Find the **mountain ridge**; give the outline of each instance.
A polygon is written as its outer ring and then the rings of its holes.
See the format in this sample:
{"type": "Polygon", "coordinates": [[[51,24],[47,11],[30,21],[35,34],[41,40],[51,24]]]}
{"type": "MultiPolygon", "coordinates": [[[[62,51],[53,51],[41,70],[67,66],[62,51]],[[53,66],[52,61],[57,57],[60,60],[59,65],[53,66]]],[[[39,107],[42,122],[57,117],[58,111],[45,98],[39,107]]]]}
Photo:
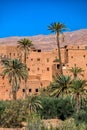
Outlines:
{"type": "MultiPolygon", "coordinates": [[[[43,51],[50,51],[57,48],[56,41],[56,36],[55,34],[51,34],[47,35],[39,34],[41,35],[29,36],[21,36],[23,37],[17,36],[8,37],[4,38],[0,38],[0,45],[17,45],[17,41],[18,41],[23,38],[26,38],[31,40],[35,47],[41,49],[43,51]]],[[[65,39],[63,43],[62,41],[62,35],[60,35],[60,43],[61,47],[65,46],[66,45],[87,45],[87,29],[82,29],[80,30],[79,30],[71,32],[65,32],[64,35],[64,39],[65,39]]]]}

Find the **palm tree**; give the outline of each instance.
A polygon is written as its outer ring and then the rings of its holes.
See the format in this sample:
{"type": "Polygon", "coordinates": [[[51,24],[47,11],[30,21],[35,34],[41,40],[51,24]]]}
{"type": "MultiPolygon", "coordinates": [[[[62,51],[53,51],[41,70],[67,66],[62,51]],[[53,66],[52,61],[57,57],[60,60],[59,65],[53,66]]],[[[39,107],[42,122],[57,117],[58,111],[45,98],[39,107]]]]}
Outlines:
{"type": "MultiPolygon", "coordinates": [[[[24,62],[26,65],[26,59],[27,55],[30,50],[31,46],[33,46],[32,41],[28,40],[30,39],[23,38],[25,39],[20,39],[22,40],[18,41],[18,47],[20,50],[24,50],[24,62]]],[[[27,80],[26,78],[25,81],[25,98],[27,95],[27,91],[26,93],[27,88],[26,84],[27,80]]]]}
{"type": "Polygon", "coordinates": [[[32,41],[29,40],[25,38],[23,40],[22,38],[19,42],[18,40],[18,47],[20,50],[24,50],[24,62],[26,65],[26,60],[27,54],[29,51],[31,46],[33,46],[32,41]]]}
{"type": "Polygon", "coordinates": [[[80,102],[82,98],[86,97],[87,93],[84,88],[86,86],[87,86],[86,82],[87,82],[86,80],[76,79],[74,81],[73,79],[71,86],[73,95],[75,96],[76,102],[76,110],[78,113],[80,106],[80,102]]]}
{"type": "Polygon", "coordinates": [[[82,73],[84,70],[83,69],[76,66],[75,66],[70,69],[68,70],[73,74],[74,78],[75,79],[76,79],[78,75],[82,73]]]}
{"type": "Polygon", "coordinates": [[[63,32],[61,31],[64,31],[66,28],[67,27],[63,24],[59,22],[55,22],[53,23],[49,26],[48,27],[49,30],[51,30],[51,32],[55,32],[56,34],[57,43],[58,51],[59,60],[60,66],[60,70],[61,74],[63,74],[62,65],[61,56],[60,47],[59,38],[59,34],[63,32]]]}
{"type": "Polygon", "coordinates": [[[38,108],[42,109],[42,105],[40,99],[37,99],[39,98],[35,95],[31,96],[28,96],[25,101],[24,106],[25,109],[29,114],[36,113],[38,108]]]}
{"type": "Polygon", "coordinates": [[[55,96],[58,97],[60,95],[64,96],[62,95],[65,94],[69,94],[70,90],[71,81],[71,77],[69,76],[64,75],[60,75],[58,78],[57,76],[54,82],[55,83],[51,83],[49,89],[50,93],[51,91],[51,96],[55,96]]]}
{"type": "Polygon", "coordinates": [[[26,65],[20,62],[20,60],[16,59],[2,59],[1,62],[3,67],[2,76],[3,80],[6,76],[8,78],[9,82],[9,83],[11,86],[13,98],[15,101],[17,97],[16,98],[16,94],[20,87],[21,80],[23,80],[27,78],[28,76],[28,71],[26,65]]]}

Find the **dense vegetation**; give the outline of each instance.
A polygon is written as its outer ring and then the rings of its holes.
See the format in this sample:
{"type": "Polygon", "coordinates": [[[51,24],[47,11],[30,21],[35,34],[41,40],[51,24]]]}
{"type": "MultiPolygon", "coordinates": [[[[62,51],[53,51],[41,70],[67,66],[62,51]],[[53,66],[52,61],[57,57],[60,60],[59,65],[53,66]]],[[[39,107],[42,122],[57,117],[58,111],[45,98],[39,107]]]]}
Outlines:
{"type": "Polygon", "coordinates": [[[60,75],[55,76],[54,81],[50,83],[50,84],[47,88],[41,89],[39,95],[30,95],[32,96],[27,95],[26,91],[27,87],[26,84],[28,76],[28,71],[26,61],[26,56],[27,56],[31,46],[33,46],[32,42],[29,40],[24,38],[19,41],[18,42],[18,47],[23,50],[24,50],[24,63],[22,63],[20,58],[18,59],[1,59],[1,63],[3,67],[2,78],[8,77],[9,84],[10,84],[13,96],[13,100],[7,101],[0,101],[0,127],[12,128],[18,127],[22,127],[24,126],[24,122],[27,124],[26,127],[27,130],[87,130],[87,91],[85,88],[86,84],[87,86],[87,81],[82,79],[80,79],[78,75],[84,71],[80,68],[75,66],[68,70],[73,74],[73,77],[67,75],[63,75],[62,64],[60,52],[59,36],[60,32],[64,30],[66,26],[60,23],[54,23],[47,27],[52,31],[57,33],[57,43],[59,59],[60,67],[60,75]],[[20,87],[21,80],[24,80],[25,84],[25,99],[21,100],[17,100],[16,94],[20,87]],[[54,128],[53,127],[55,126],[50,125],[49,127],[41,121],[44,119],[50,119],[54,118],[59,119],[63,122],[62,123],[54,128]]]}

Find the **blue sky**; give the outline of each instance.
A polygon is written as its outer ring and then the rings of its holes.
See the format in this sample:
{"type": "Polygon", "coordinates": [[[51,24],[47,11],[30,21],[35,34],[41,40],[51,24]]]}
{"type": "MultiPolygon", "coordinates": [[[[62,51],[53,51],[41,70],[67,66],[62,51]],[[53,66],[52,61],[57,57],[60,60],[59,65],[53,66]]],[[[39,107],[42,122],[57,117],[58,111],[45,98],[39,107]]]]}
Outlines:
{"type": "Polygon", "coordinates": [[[47,28],[47,26],[53,22],[60,22],[66,24],[67,28],[69,28],[71,32],[72,31],[87,28],[87,0],[0,0],[0,37],[17,36],[31,36],[41,34],[45,34],[45,35],[50,33],[47,28]]]}

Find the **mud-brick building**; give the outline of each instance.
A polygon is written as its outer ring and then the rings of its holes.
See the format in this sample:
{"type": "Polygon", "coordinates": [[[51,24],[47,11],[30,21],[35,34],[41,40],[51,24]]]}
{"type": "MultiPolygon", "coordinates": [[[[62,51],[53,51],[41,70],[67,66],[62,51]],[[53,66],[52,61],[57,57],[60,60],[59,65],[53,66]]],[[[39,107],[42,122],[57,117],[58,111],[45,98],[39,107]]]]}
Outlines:
{"type": "MultiPolygon", "coordinates": [[[[52,82],[53,75],[58,74],[59,72],[59,62],[55,59],[58,59],[57,53],[58,55],[58,53],[56,49],[52,51],[47,52],[43,52],[39,49],[34,49],[28,54],[27,59],[27,65],[29,73],[29,76],[27,82],[27,93],[30,94],[34,93],[38,93],[39,89],[39,88],[43,87],[47,87],[50,83],[51,80],[52,82]]],[[[79,67],[83,68],[84,72],[82,73],[81,78],[86,79],[87,79],[87,46],[66,46],[62,48],[61,49],[61,53],[63,69],[64,74],[71,75],[71,73],[67,70],[70,68],[74,66],[75,65],[79,67]]],[[[2,46],[4,45],[0,46],[0,57],[17,58],[21,58],[22,62],[23,60],[23,53],[21,53],[21,51],[17,49],[17,46],[2,46]]],[[[7,78],[4,79],[4,81],[0,75],[0,100],[2,99],[7,100],[5,99],[10,99],[12,98],[11,93],[11,86],[10,86],[7,78]]],[[[19,98],[23,98],[25,94],[24,82],[22,82],[19,90],[17,94],[18,99],[19,98]]],[[[0,64],[0,73],[2,73],[2,67],[0,64]]]]}

